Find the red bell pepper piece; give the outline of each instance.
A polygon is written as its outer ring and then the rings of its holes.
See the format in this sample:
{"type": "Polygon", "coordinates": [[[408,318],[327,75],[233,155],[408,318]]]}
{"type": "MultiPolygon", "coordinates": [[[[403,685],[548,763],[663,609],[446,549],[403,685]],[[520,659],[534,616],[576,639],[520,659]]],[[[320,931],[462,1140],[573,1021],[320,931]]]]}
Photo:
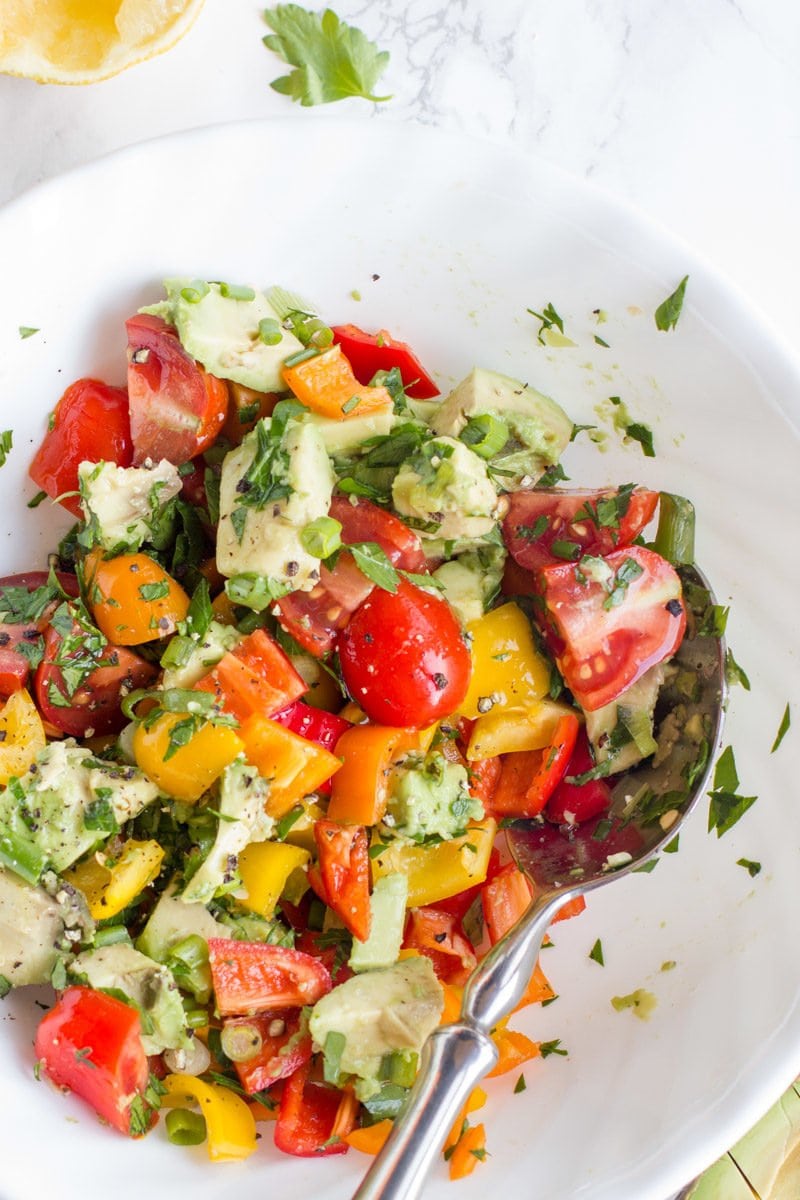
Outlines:
{"type": "Polygon", "coordinates": [[[310,1064],[305,1063],[284,1084],[273,1138],[277,1148],[288,1154],[303,1157],[314,1157],[345,1153],[350,1147],[342,1140],[354,1125],[357,1105],[349,1094],[309,1079],[310,1064]]]}
{"type": "Polygon", "coordinates": [[[603,779],[592,780],[580,786],[566,782],[569,777],[580,775],[594,766],[585,731],[581,730],[564,773],[564,777],[552,794],[544,809],[544,814],[547,819],[557,824],[573,825],[582,823],[609,810],[612,798],[611,788],[603,779]]]}
{"type": "Polygon", "coordinates": [[[146,1131],[137,1124],[132,1128],[131,1109],[134,1098],[143,1096],[148,1083],[148,1061],[142,1044],[140,1016],[135,1009],[108,994],[81,986],[73,986],[66,989],[52,1009],[43,1017],[36,1034],[35,1053],[47,1074],[57,1086],[69,1088],[92,1106],[103,1119],[122,1132],[136,1137],[146,1131]]]}
{"type": "Polygon", "coordinates": [[[406,393],[414,399],[430,399],[440,394],[436,385],[407,343],[393,339],[385,329],[375,334],[369,334],[352,324],[333,327],[334,341],[340,345],[345,356],[349,361],[356,377],[361,384],[368,384],[378,370],[390,370],[395,367],[399,370],[406,393]]]}
{"type": "Polygon", "coordinates": [[[532,895],[532,890],[526,877],[514,863],[508,863],[487,883],[483,885],[481,892],[482,905],[488,933],[493,946],[510,929],[529,907],[532,895]]]}
{"type": "Polygon", "coordinates": [[[213,694],[223,709],[242,721],[254,714],[269,717],[293,702],[307,690],[307,686],[281,647],[262,629],[256,629],[225,655],[216,666],[195,684],[195,688],[213,694]]]}
{"type": "Polygon", "coordinates": [[[297,950],[270,944],[211,938],[208,942],[211,973],[217,1008],[222,1016],[248,1014],[271,1009],[295,1008],[313,1004],[331,990],[332,983],[330,973],[321,961],[297,950]]]}
{"type": "Polygon", "coordinates": [[[363,941],[369,936],[371,918],[369,898],[370,874],[367,831],[363,825],[343,825],[324,819],[315,821],[314,833],[319,859],[319,879],[321,883],[321,893],[327,904],[340,918],[353,935],[363,941]]]}
{"type": "Polygon", "coordinates": [[[526,818],[537,816],[545,806],[566,773],[580,728],[577,715],[570,712],[560,717],[556,725],[551,744],[542,750],[512,752],[503,756],[501,774],[487,805],[493,814],[526,818]]]}
{"type": "Polygon", "coordinates": [[[243,1024],[257,1028],[262,1038],[261,1048],[255,1056],[247,1061],[233,1063],[243,1089],[249,1095],[269,1088],[279,1080],[287,1078],[310,1059],[312,1052],[312,1039],[309,1033],[299,1035],[301,1021],[299,1009],[259,1013],[253,1016],[227,1019],[224,1026],[243,1024]]]}

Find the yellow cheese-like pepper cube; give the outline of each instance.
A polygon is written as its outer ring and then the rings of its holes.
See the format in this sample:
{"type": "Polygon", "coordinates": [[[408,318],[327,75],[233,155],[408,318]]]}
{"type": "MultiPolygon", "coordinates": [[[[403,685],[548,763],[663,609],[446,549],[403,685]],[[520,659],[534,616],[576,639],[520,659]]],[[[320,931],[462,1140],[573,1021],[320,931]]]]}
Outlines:
{"type": "MultiPolygon", "coordinates": [[[[492,817],[473,823],[461,837],[428,846],[422,846],[396,839],[371,861],[373,882],[382,876],[396,872],[406,874],[408,881],[407,907],[430,905],[450,897],[485,880],[491,851],[497,830],[496,822],[492,817]]],[[[380,834],[373,835],[373,845],[381,841],[380,834]]]]}
{"type": "Polygon", "coordinates": [[[133,737],[133,750],[137,765],[165,794],[186,802],[195,802],[207,790],[229,764],[244,751],[244,744],[232,727],[199,720],[190,713],[164,713],[148,727],[146,723],[138,724],[133,737]]]}
{"type": "Polygon", "coordinates": [[[239,855],[238,866],[241,878],[248,895],[239,901],[243,906],[265,917],[272,915],[289,877],[294,870],[308,862],[311,856],[307,849],[284,842],[266,841],[248,844],[239,855]]]}
{"type": "Polygon", "coordinates": [[[12,776],[21,776],[27,771],[37,756],[45,747],[46,739],[42,720],[27,690],[23,689],[11,694],[0,713],[0,784],[5,785],[12,776]]]}
{"type": "Polygon", "coordinates": [[[121,852],[110,866],[106,866],[101,855],[96,855],[65,872],[65,878],[85,894],[91,916],[95,920],[102,920],[116,915],[129,905],[157,875],[164,857],[164,849],[155,840],[141,841],[130,839],[124,845],[121,852]]]}
{"type": "Polygon", "coordinates": [[[515,709],[492,710],[477,719],[472,727],[466,753],[467,760],[476,760],[494,757],[502,754],[541,749],[551,746],[558,721],[565,715],[575,713],[572,708],[548,699],[537,701],[529,710],[515,709]]]}
{"type": "Polygon", "coordinates": [[[516,603],[509,602],[466,626],[471,642],[472,674],[467,694],[459,710],[462,716],[472,719],[492,711],[510,708],[528,709],[548,693],[550,682],[550,666],[536,648],[529,620],[516,603]]]}

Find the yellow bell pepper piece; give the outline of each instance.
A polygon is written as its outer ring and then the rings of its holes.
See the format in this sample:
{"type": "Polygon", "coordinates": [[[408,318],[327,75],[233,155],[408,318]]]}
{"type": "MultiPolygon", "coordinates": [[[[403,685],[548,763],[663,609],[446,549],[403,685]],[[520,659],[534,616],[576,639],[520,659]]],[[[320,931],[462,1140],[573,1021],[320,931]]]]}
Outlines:
{"type": "Polygon", "coordinates": [[[247,1103],[229,1089],[202,1081],[196,1077],[181,1073],[168,1075],[162,1082],[167,1091],[161,1098],[162,1107],[188,1107],[194,1103],[198,1105],[206,1123],[207,1137],[206,1145],[209,1158],[214,1162],[240,1160],[248,1157],[256,1150],[256,1126],[254,1117],[247,1103]]]}
{"type": "Polygon", "coordinates": [[[549,691],[551,667],[536,649],[529,620],[516,603],[510,602],[466,625],[471,641],[472,674],[467,694],[459,710],[462,716],[473,719],[490,711],[512,708],[530,708],[549,691]]]}
{"type": "Polygon", "coordinates": [[[111,866],[106,866],[101,855],[96,855],[72,868],[64,873],[66,879],[84,893],[92,919],[99,920],[115,916],[131,903],[157,875],[164,857],[164,849],[155,840],[141,841],[130,839],[124,845],[121,852],[111,866]]]}
{"type": "Polygon", "coordinates": [[[12,776],[20,776],[27,771],[37,756],[45,747],[46,739],[42,720],[27,690],[23,689],[11,694],[0,713],[0,784],[5,785],[12,776]]]}
{"type": "Polygon", "coordinates": [[[232,728],[207,721],[198,725],[186,743],[173,751],[171,737],[179,722],[195,720],[190,713],[164,713],[148,728],[145,723],[138,724],[133,737],[133,751],[138,766],[165,794],[186,802],[195,802],[206,791],[228,765],[240,754],[244,752],[244,744],[232,728]]]}
{"type": "MultiPolygon", "coordinates": [[[[404,874],[408,877],[407,907],[425,906],[450,897],[485,880],[497,826],[493,817],[473,823],[461,837],[429,846],[422,846],[397,840],[371,860],[373,882],[384,875],[396,872],[404,874]]],[[[373,837],[373,845],[382,841],[377,832],[373,837]]]]}
{"type": "Polygon", "coordinates": [[[529,710],[492,710],[476,720],[472,728],[466,754],[468,760],[485,759],[508,753],[544,749],[552,744],[556,726],[561,717],[575,711],[563,704],[545,698],[534,703],[529,710]]]}
{"type": "Polygon", "coordinates": [[[311,856],[307,849],[284,842],[266,841],[247,845],[239,854],[238,867],[248,897],[239,899],[243,906],[265,917],[271,917],[291,873],[309,861],[311,856]]]}

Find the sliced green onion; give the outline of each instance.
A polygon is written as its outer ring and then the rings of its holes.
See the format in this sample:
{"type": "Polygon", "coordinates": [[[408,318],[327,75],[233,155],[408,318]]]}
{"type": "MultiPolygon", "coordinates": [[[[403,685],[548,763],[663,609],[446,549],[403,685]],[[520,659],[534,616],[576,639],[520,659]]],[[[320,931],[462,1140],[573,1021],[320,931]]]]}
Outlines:
{"type": "Polygon", "coordinates": [[[210,291],[209,285],[206,281],[199,279],[193,279],[190,284],[181,289],[180,295],[187,303],[194,304],[199,303],[210,291]]]}
{"type": "Polygon", "coordinates": [[[481,414],[475,417],[470,418],[459,436],[461,441],[467,445],[477,454],[486,459],[490,459],[501,450],[508,440],[510,433],[509,428],[506,422],[490,414],[481,414]]]}
{"type": "Polygon", "coordinates": [[[232,603],[260,612],[267,608],[272,602],[290,590],[289,585],[268,577],[249,572],[233,576],[226,582],[225,590],[232,603]]]}
{"type": "MultiPolygon", "coordinates": [[[[267,345],[277,345],[282,341],[283,333],[279,321],[275,318],[264,318],[259,321],[258,328],[258,334],[261,341],[267,345]]],[[[242,419],[240,409],[240,420],[242,419]]]]}
{"type": "Polygon", "coordinates": [[[253,1024],[243,1022],[226,1024],[222,1029],[220,1039],[222,1050],[233,1063],[243,1063],[249,1061],[258,1055],[262,1048],[263,1040],[259,1028],[253,1024]]]}
{"type": "Polygon", "coordinates": [[[328,516],[324,516],[315,519],[305,525],[300,534],[300,540],[303,547],[310,555],[324,560],[340,548],[342,526],[339,521],[328,516]]]}
{"type": "Polygon", "coordinates": [[[127,929],[124,925],[112,925],[96,929],[94,936],[94,944],[95,948],[112,945],[124,942],[130,943],[130,936],[127,929]]]}
{"type": "Polygon", "coordinates": [[[284,362],[284,367],[292,367],[297,365],[318,355],[318,351],[314,348],[307,348],[288,357],[284,362]]]}
{"type": "Polygon", "coordinates": [[[328,348],[333,342],[334,338],[333,330],[322,322],[318,320],[309,324],[313,326],[310,341],[313,345],[320,349],[328,348]]]}
{"type": "Polygon", "coordinates": [[[673,565],[690,565],[694,563],[695,545],[695,511],[692,502],[684,497],[666,492],[661,492],[660,497],[658,526],[653,546],[654,550],[673,565]]]}
{"type": "Polygon", "coordinates": [[[239,301],[251,301],[255,299],[255,291],[252,287],[232,284],[225,282],[220,282],[219,287],[221,296],[239,301]]]}
{"type": "Polygon", "coordinates": [[[197,1008],[193,1007],[185,1009],[185,1019],[187,1027],[191,1029],[196,1029],[203,1028],[209,1024],[209,1014],[207,1008],[197,1008]]]}
{"type": "Polygon", "coordinates": [[[418,1054],[412,1051],[394,1051],[384,1056],[381,1066],[381,1076],[390,1083],[401,1087],[410,1088],[416,1078],[418,1063],[418,1054]]]}
{"type": "Polygon", "coordinates": [[[167,1112],[165,1120],[167,1135],[170,1142],[176,1145],[187,1146],[202,1144],[206,1139],[206,1123],[202,1114],[186,1109],[175,1108],[167,1112]]]}
{"type": "Polygon", "coordinates": [[[32,842],[7,829],[3,829],[0,833],[0,864],[8,868],[27,882],[33,885],[38,883],[45,865],[45,857],[42,851],[32,842]]]}
{"type": "Polygon", "coordinates": [[[198,1003],[207,1003],[211,994],[211,974],[209,964],[207,943],[200,935],[192,934],[183,939],[170,948],[166,962],[182,989],[191,993],[198,1003]]]}

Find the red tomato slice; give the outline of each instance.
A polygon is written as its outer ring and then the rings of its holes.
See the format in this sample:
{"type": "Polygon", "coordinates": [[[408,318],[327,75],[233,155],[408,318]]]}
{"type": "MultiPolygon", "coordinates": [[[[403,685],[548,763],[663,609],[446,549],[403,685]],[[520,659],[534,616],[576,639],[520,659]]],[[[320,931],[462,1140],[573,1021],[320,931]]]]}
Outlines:
{"type": "Polygon", "coordinates": [[[659,499],[659,493],[644,488],[612,489],[598,491],[546,489],[516,492],[509,497],[509,508],[503,523],[504,542],[515,561],[526,570],[536,571],[543,567],[579,559],[584,554],[604,556],[621,547],[630,545],[652,518],[659,499]]]}
{"type": "Polygon", "coordinates": [[[611,702],[651,667],[669,657],[679,645],[685,629],[686,616],[680,579],[671,564],[652,551],[638,545],[610,553],[588,574],[589,568],[579,563],[545,567],[540,573],[546,613],[563,641],[563,649],[558,656],[558,666],[579,705],[591,712],[611,702]],[[597,580],[598,569],[608,576],[604,583],[597,580]]]}
{"type": "Polygon", "coordinates": [[[566,782],[569,777],[581,775],[592,768],[594,764],[585,730],[581,728],[565,772],[565,776],[554,791],[544,809],[545,818],[556,824],[563,825],[581,824],[608,811],[612,798],[611,789],[605,780],[598,779],[579,785],[566,782]]]}
{"type": "Polygon", "coordinates": [[[177,465],[189,461],[211,445],[219,434],[227,414],[228,392],[226,384],[208,373],[184,350],[174,329],[159,317],[139,313],[126,322],[128,337],[128,384],[131,429],[135,466],[147,460],[167,459],[177,465]]]}
{"type": "MultiPolygon", "coordinates": [[[[305,1063],[284,1084],[273,1138],[277,1148],[287,1154],[304,1157],[314,1157],[345,1153],[350,1147],[341,1139],[348,1131],[338,1119],[344,1094],[336,1089],[309,1080],[309,1064],[305,1063]],[[339,1138],[334,1140],[334,1133],[339,1133],[339,1138]]],[[[356,1114],[353,1106],[353,1120],[356,1114]]]]}
{"type": "Polygon", "coordinates": [[[83,986],[73,986],[66,989],[52,1009],[41,1019],[35,1039],[35,1053],[47,1074],[57,1086],[69,1088],[92,1106],[99,1116],[124,1133],[131,1133],[131,1103],[134,1098],[143,1095],[148,1083],[148,1061],[142,1045],[140,1017],[135,1009],[112,996],[83,986]]]}
{"type": "Polygon", "coordinates": [[[64,495],[78,491],[78,467],[81,461],[112,462],[123,467],[130,466],[133,454],[127,393],[124,388],[110,386],[94,379],[80,379],[67,388],[56,407],[51,428],[46,434],[29,468],[29,474],[34,483],[52,499],[64,496],[60,503],[78,519],[82,514],[78,495],[64,495]]]}
{"type": "Polygon", "coordinates": [[[250,1014],[269,1009],[295,1008],[313,1004],[330,990],[332,986],[330,972],[318,959],[296,950],[263,943],[253,943],[211,938],[209,942],[209,959],[217,1008],[222,1016],[250,1014]]]}
{"type": "Polygon", "coordinates": [[[301,1019],[299,1010],[284,1012],[267,1012],[240,1018],[230,1018],[225,1021],[225,1027],[239,1023],[257,1027],[261,1035],[262,1044],[258,1054],[244,1062],[234,1063],[242,1087],[248,1095],[267,1089],[279,1080],[287,1078],[311,1058],[312,1041],[310,1033],[300,1034],[301,1019]]]}
{"type": "Polygon", "coordinates": [[[71,635],[83,643],[65,652],[61,635],[51,625],[45,636],[44,656],[36,672],[34,681],[36,701],[42,716],[59,730],[76,737],[88,736],[91,729],[95,735],[118,732],[128,720],[120,710],[121,700],[134,689],[151,686],[157,677],[159,669],[130,650],[107,642],[100,633],[89,636],[76,621],[71,635]],[[71,691],[72,673],[79,669],[83,677],[78,686],[71,691]]]}
{"type": "Polygon", "coordinates": [[[334,341],[340,345],[345,356],[349,361],[357,380],[364,385],[368,384],[378,370],[390,370],[395,367],[399,370],[406,392],[411,398],[428,399],[440,395],[439,390],[407,343],[393,339],[385,329],[376,334],[369,334],[352,324],[333,327],[334,341]]]}
{"type": "Polygon", "coordinates": [[[367,939],[370,929],[370,872],[367,831],[363,825],[341,825],[334,821],[316,820],[314,827],[314,835],[319,857],[319,873],[327,904],[340,918],[351,933],[362,941],[367,939]]]}
{"type": "MultiPolygon", "coordinates": [[[[41,637],[47,627],[49,618],[59,601],[55,598],[41,607],[41,616],[34,620],[16,623],[0,623],[0,695],[7,696],[25,686],[30,672],[30,659],[17,647],[41,645],[41,637]]],[[[47,572],[29,572],[0,578],[0,608],[3,607],[4,593],[8,592],[7,603],[13,600],[15,591],[30,593],[47,586],[49,577],[47,572]]],[[[78,581],[73,574],[57,573],[61,587],[72,597],[78,594],[78,581]]],[[[45,601],[52,592],[43,595],[45,601]]]]}
{"type": "MultiPolygon", "coordinates": [[[[319,658],[331,652],[339,634],[347,625],[353,613],[371,593],[374,586],[360,570],[351,555],[343,553],[339,557],[333,570],[321,567],[319,584],[309,592],[294,592],[278,601],[274,609],[281,624],[301,646],[319,658]]],[[[328,514],[342,524],[341,540],[345,545],[356,542],[376,542],[397,569],[418,573],[426,571],[426,561],[418,535],[397,518],[366,499],[358,498],[354,504],[348,497],[334,496],[328,514]]]]}
{"type": "Polygon", "coordinates": [[[464,933],[460,919],[452,913],[435,906],[428,906],[411,909],[404,934],[403,947],[407,949],[415,949],[431,960],[435,973],[441,981],[459,986],[463,985],[477,964],[474,948],[464,933]]]}
{"type": "Polygon", "coordinates": [[[386,725],[420,729],[455,711],[466,695],[471,671],[470,655],[453,611],[444,600],[402,580],[394,594],[377,587],[355,613],[339,639],[339,652],[343,677],[351,695],[373,721],[386,725]]]}

